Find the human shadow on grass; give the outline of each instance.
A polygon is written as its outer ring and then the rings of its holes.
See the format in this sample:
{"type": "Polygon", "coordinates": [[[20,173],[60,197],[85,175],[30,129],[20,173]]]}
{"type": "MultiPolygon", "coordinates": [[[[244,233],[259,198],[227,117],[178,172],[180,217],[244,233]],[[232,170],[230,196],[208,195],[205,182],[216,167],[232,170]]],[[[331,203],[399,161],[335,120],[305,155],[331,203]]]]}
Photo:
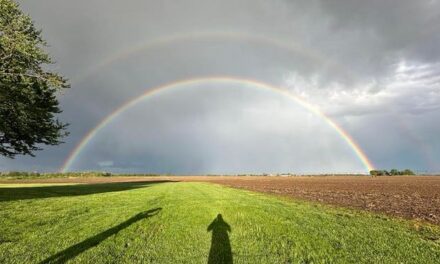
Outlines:
{"type": "Polygon", "coordinates": [[[174,181],[160,180],[156,181],[130,182],[116,183],[84,184],[73,185],[51,186],[25,187],[9,188],[11,187],[0,188],[0,202],[30,199],[48,198],[55,197],[77,196],[101,193],[124,191],[146,187],[154,184],[165,183],[174,181]]]}
{"type": "Polygon", "coordinates": [[[57,263],[64,263],[80,254],[85,251],[100,244],[104,240],[126,228],[135,223],[139,221],[153,216],[159,213],[162,208],[156,208],[138,214],[134,216],[122,223],[107,230],[85,240],[62,251],[40,262],[40,264],[57,263]]]}
{"type": "Polygon", "coordinates": [[[211,246],[208,259],[208,264],[233,264],[233,259],[232,252],[228,232],[231,232],[231,228],[229,224],[225,222],[221,214],[218,214],[211,224],[208,226],[207,231],[212,233],[211,246]]]}

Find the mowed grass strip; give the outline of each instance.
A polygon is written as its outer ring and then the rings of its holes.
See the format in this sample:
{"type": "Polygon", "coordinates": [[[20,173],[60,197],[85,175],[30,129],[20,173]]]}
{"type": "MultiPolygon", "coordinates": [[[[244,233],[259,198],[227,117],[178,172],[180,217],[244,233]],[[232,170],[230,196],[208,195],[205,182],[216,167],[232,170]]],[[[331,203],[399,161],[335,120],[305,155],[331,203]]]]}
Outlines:
{"type": "Polygon", "coordinates": [[[86,185],[0,186],[0,263],[209,263],[438,263],[440,259],[440,231],[438,227],[385,217],[379,215],[284,199],[257,193],[206,183],[155,182],[151,183],[121,183],[86,185]]]}

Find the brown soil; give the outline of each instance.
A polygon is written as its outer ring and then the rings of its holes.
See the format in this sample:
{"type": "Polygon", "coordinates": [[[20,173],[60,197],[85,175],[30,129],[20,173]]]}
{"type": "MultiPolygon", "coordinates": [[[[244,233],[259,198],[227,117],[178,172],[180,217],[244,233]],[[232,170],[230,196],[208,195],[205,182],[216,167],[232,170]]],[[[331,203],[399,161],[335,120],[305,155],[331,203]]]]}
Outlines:
{"type": "Polygon", "coordinates": [[[69,178],[30,180],[14,180],[0,181],[4,183],[94,183],[119,182],[169,180],[174,181],[199,181],[216,183],[233,187],[309,200],[335,205],[383,213],[390,215],[430,222],[436,224],[440,224],[440,176],[401,176],[379,177],[374,178],[365,176],[328,176],[292,177],[261,177],[203,176],[185,176],[175,177],[125,177],[69,178]]]}
{"type": "Polygon", "coordinates": [[[353,176],[313,176],[309,177],[221,177],[217,178],[205,176],[202,180],[227,185],[236,188],[241,188],[256,191],[282,195],[306,200],[310,200],[335,205],[372,211],[405,218],[426,221],[436,224],[440,224],[440,176],[395,176],[385,177],[353,176]]]}

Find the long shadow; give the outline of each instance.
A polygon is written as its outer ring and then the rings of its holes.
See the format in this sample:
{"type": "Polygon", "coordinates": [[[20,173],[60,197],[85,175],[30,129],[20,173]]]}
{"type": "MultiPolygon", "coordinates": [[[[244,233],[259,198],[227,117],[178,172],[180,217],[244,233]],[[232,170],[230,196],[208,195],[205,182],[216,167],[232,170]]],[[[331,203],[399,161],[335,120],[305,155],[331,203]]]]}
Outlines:
{"type": "Polygon", "coordinates": [[[207,231],[212,231],[211,246],[208,259],[208,264],[233,264],[233,259],[231,247],[228,232],[231,232],[231,228],[229,224],[225,222],[221,214],[218,214],[211,224],[208,226],[207,231]]]}
{"type": "Polygon", "coordinates": [[[111,183],[89,184],[68,185],[58,186],[23,187],[11,188],[8,187],[0,188],[0,202],[7,201],[44,198],[57,197],[74,196],[87,195],[101,193],[123,191],[146,187],[155,184],[169,182],[173,181],[162,180],[160,181],[129,182],[119,183],[111,183]]]}
{"type": "Polygon", "coordinates": [[[104,240],[113,235],[126,228],[134,223],[144,219],[148,218],[157,214],[163,208],[156,208],[138,214],[132,217],[124,222],[105,231],[87,239],[60,252],[40,262],[40,264],[53,263],[64,263],[80,254],[85,251],[100,244],[104,240]]]}

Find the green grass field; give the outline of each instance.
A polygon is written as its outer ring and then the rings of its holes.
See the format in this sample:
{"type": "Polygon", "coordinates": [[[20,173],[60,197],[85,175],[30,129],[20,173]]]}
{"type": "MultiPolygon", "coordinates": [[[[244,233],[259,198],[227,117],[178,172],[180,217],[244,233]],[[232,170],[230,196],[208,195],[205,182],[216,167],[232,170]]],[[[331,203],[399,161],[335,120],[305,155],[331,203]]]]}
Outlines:
{"type": "Polygon", "coordinates": [[[394,219],[374,214],[285,199],[206,183],[157,182],[153,183],[126,183],[91,185],[0,185],[0,263],[134,263],[440,263],[440,230],[437,226],[420,225],[416,228],[414,222],[394,219]]]}

